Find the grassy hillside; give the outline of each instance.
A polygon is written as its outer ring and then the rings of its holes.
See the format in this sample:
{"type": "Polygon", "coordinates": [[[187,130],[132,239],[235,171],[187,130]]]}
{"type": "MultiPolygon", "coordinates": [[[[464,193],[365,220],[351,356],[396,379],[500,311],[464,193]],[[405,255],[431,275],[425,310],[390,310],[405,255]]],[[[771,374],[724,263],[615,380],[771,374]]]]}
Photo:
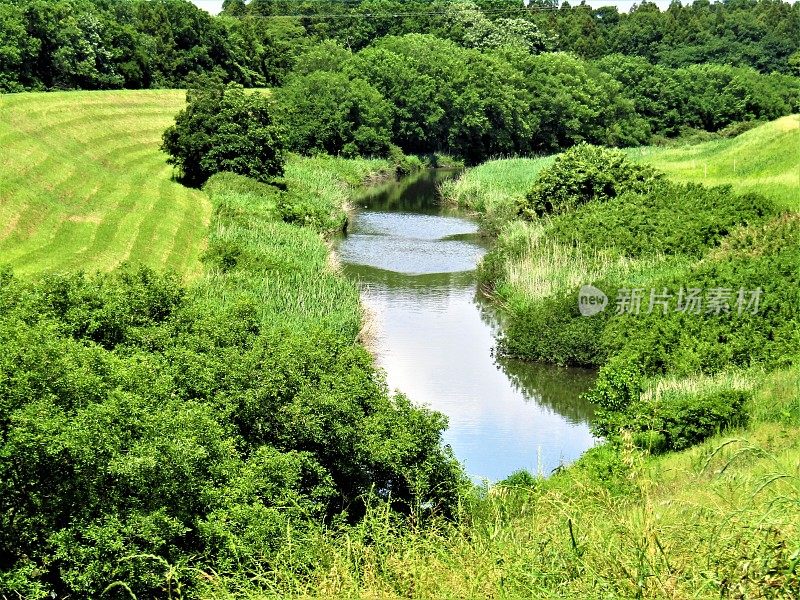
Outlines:
{"type": "Polygon", "coordinates": [[[716,140],[695,145],[664,148],[649,147],[632,149],[628,152],[632,157],[650,164],[674,178],[711,185],[730,184],[742,191],[759,192],[770,197],[788,208],[800,210],[800,115],[790,115],[762,125],[734,138],[716,140]]]}
{"type": "Polygon", "coordinates": [[[172,172],[159,148],[161,134],[184,104],[184,91],[149,91],[40,93],[0,95],[0,238],[0,261],[11,264],[19,275],[52,270],[108,270],[126,261],[157,267],[169,267],[190,278],[200,273],[199,257],[205,241],[211,208],[206,194],[186,188],[171,180],[172,172]]]}
{"type": "MultiPolygon", "coordinates": [[[[651,164],[674,179],[714,185],[731,184],[740,192],[754,191],[762,193],[788,208],[800,210],[800,115],[791,115],[759,126],[734,138],[721,139],[694,145],[667,147],[653,147],[633,148],[627,151],[632,158],[651,164]]],[[[443,186],[442,193],[445,201],[479,213],[490,231],[513,217],[516,204],[530,190],[540,171],[552,163],[554,156],[533,159],[520,158],[491,160],[467,171],[462,177],[443,186]]]]}

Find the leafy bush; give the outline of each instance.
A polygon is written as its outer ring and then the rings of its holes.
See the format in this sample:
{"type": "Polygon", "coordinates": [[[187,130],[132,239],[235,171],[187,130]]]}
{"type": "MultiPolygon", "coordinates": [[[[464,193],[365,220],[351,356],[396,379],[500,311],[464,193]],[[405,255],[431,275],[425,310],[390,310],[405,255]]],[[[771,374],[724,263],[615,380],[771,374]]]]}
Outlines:
{"type": "Polygon", "coordinates": [[[737,226],[758,225],[776,213],[773,203],[759,194],[735,194],[729,186],[709,188],[696,184],[677,184],[660,180],[645,192],[629,191],[603,202],[590,202],[573,211],[555,217],[545,234],[568,244],[575,243],[586,249],[616,252],[629,257],[638,257],[650,254],[684,254],[699,258],[708,248],[715,246],[737,226]]]}
{"type": "Polygon", "coordinates": [[[187,91],[187,107],[177,115],[175,124],[166,130],[163,136],[162,149],[169,154],[168,162],[179,168],[183,179],[188,185],[201,185],[214,173],[228,171],[253,178],[260,181],[268,181],[283,174],[284,154],[284,144],[282,130],[274,123],[272,102],[260,93],[246,93],[241,86],[233,84],[226,86],[206,83],[200,88],[187,91]]]}
{"type": "Polygon", "coordinates": [[[746,404],[751,396],[751,392],[743,390],[720,390],[705,394],[679,393],[668,394],[657,401],[641,401],[637,399],[624,408],[614,411],[598,411],[592,429],[598,434],[613,440],[618,438],[620,431],[625,430],[630,432],[636,445],[653,453],[684,450],[728,428],[745,424],[747,420],[746,404]]]}
{"type": "Polygon", "coordinates": [[[584,318],[578,313],[577,290],[569,290],[543,299],[530,301],[514,296],[507,308],[507,318],[504,323],[504,330],[499,341],[499,349],[504,355],[536,361],[548,362],[561,365],[594,366],[604,363],[606,351],[601,342],[604,318],[584,318]]]}
{"type": "Polygon", "coordinates": [[[520,213],[527,218],[549,214],[560,214],[573,210],[586,203],[606,201],[628,191],[644,192],[663,176],[650,167],[634,163],[629,160],[623,152],[582,143],[566,151],[557,157],[554,163],[542,171],[532,190],[527,195],[526,200],[520,208],[520,213]]]}

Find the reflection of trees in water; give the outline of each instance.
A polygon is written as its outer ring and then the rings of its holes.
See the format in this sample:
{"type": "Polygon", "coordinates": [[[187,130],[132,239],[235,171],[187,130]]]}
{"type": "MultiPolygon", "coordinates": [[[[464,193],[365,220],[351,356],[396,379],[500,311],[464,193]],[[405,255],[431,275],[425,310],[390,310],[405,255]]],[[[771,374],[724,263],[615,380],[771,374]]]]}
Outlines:
{"type": "Polygon", "coordinates": [[[363,195],[355,199],[355,204],[361,207],[366,206],[373,210],[388,211],[410,211],[425,214],[441,214],[441,208],[438,204],[437,191],[438,184],[447,179],[454,177],[459,172],[452,170],[425,170],[418,174],[387,183],[371,189],[363,195]]]}
{"type": "Polygon", "coordinates": [[[343,269],[346,274],[364,287],[379,286],[392,290],[400,290],[417,295],[421,298],[432,296],[440,296],[443,290],[460,291],[467,287],[473,288],[475,284],[475,275],[474,271],[412,275],[405,274],[364,265],[357,265],[344,263],[343,269]]]}
{"type": "MultiPolygon", "coordinates": [[[[496,360],[497,367],[507,376],[511,384],[526,400],[548,408],[573,423],[587,423],[593,416],[593,407],[580,396],[592,386],[596,372],[582,369],[566,368],[501,358],[496,360]]],[[[475,289],[475,275],[473,271],[468,272],[409,275],[362,265],[344,264],[345,272],[367,289],[372,286],[393,290],[396,302],[404,301],[398,294],[415,298],[420,302],[429,297],[439,298],[453,294],[472,293],[475,289]]],[[[425,171],[419,174],[373,188],[354,201],[359,206],[368,206],[371,210],[391,212],[410,212],[441,215],[443,210],[436,200],[438,183],[455,175],[455,171],[425,171]]],[[[477,296],[475,302],[483,320],[496,335],[502,328],[502,319],[496,310],[482,297],[477,296]]]]}
{"type": "MultiPolygon", "coordinates": [[[[506,375],[514,388],[528,401],[547,407],[574,423],[584,423],[590,421],[594,413],[594,407],[580,396],[590,389],[596,377],[596,372],[592,370],[562,367],[540,363],[535,363],[505,358],[496,358],[496,364],[506,375]]],[[[502,327],[502,319],[500,315],[485,298],[478,294],[475,299],[482,318],[497,336],[502,327]]]]}
{"type": "Polygon", "coordinates": [[[549,408],[574,423],[590,422],[594,412],[593,406],[581,398],[582,394],[590,389],[597,373],[590,370],[571,368],[500,358],[497,361],[498,366],[508,377],[512,385],[522,394],[525,399],[549,408]]]}

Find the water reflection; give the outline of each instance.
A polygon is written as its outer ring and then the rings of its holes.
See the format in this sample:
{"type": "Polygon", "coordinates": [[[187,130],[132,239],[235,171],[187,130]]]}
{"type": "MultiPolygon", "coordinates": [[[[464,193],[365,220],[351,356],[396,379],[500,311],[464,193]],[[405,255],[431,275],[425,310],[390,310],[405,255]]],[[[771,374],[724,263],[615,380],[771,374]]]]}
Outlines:
{"type": "Polygon", "coordinates": [[[593,380],[590,372],[494,359],[493,346],[498,324],[492,309],[476,297],[474,269],[485,249],[476,235],[477,227],[473,221],[444,212],[435,203],[435,185],[450,173],[435,172],[377,189],[361,199],[349,233],[338,246],[347,273],[361,281],[363,300],[372,316],[375,333],[375,349],[391,388],[400,390],[417,403],[427,405],[449,416],[449,428],[445,436],[472,476],[498,480],[521,468],[547,473],[560,464],[573,460],[594,443],[587,427],[592,408],[579,398],[593,380]]]}

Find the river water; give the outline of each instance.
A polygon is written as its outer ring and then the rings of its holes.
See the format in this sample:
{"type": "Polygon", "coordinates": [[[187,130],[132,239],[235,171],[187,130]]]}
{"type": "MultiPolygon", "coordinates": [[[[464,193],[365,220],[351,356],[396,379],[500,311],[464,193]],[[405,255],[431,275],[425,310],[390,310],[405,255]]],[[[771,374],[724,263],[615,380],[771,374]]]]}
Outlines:
{"type": "Polygon", "coordinates": [[[444,438],[475,480],[499,481],[519,469],[546,475],[561,464],[569,463],[594,444],[588,425],[593,410],[580,396],[592,384],[593,372],[497,359],[493,352],[499,325],[495,312],[476,293],[475,267],[486,250],[475,221],[437,204],[436,185],[454,172],[430,171],[373,189],[355,200],[357,206],[347,234],[338,243],[338,252],[347,274],[359,281],[372,332],[372,347],[392,389],[402,392],[415,402],[446,414],[450,422],[444,438]]]}

